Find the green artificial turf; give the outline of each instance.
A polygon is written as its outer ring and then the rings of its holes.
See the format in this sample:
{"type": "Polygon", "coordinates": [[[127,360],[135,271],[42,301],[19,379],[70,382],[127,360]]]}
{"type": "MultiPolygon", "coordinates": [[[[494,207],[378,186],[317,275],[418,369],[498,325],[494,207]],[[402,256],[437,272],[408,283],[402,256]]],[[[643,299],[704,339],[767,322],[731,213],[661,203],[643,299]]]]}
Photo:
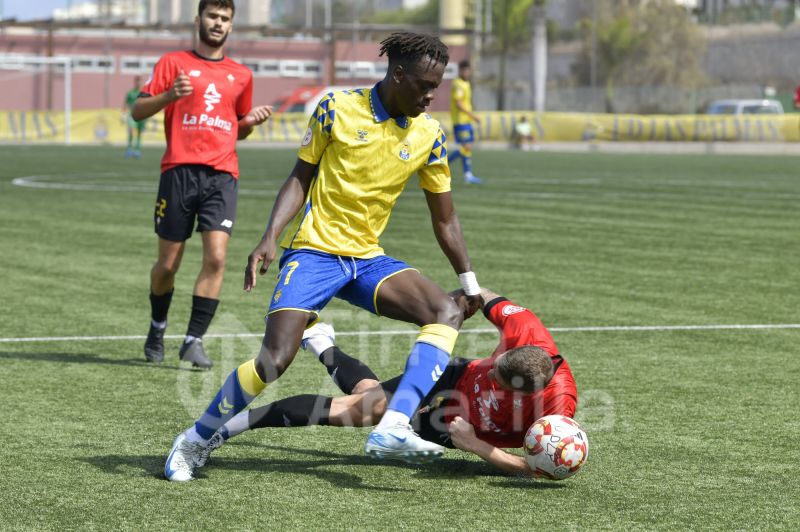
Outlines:
{"type": "MultiPolygon", "coordinates": [[[[800,324],[799,163],[791,157],[570,154],[477,151],[474,170],[486,181],[482,186],[465,186],[454,169],[453,192],[479,282],[538,313],[573,368],[581,399],[577,417],[589,432],[590,456],[583,471],[561,483],[506,477],[475,457],[453,450],[434,465],[416,467],[375,462],[362,456],[366,429],[311,428],[262,430],[242,435],[218,451],[194,483],[172,484],[162,479],[163,463],[173,438],[201,412],[230,370],[257,353],[275,268],[248,295],[241,290],[243,268],[265,225],[276,193],[295,160],[292,150],[243,149],[239,208],[220,309],[205,344],[216,366],[208,373],[177,367],[177,348],[187,323],[192,286],[200,263],[200,238],[189,240],[171,311],[166,363],[154,367],[143,362],[142,345],[149,318],[148,275],[157,247],[151,224],[161,150],[146,149],[142,160],[124,160],[119,148],[0,146],[0,385],[5,423],[0,450],[0,529],[311,529],[450,529],[454,530],[607,529],[790,529],[800,523],[798,476],[800,328],[684,328],[680,326],[800,324]]],[[[340,345],[386,378],[401,373],[415,329],[334,301],[322,316],[336,325],[340,345]],[[395,330],[383,336],[356,333],[395,330]]],[[[423,196],[414,178],[399,201],[382,241],[387,253],[410,263],[448,289],[458,281],[435,242],[423,196]]],[[[298,393],[335,393],[322,366],[302,351],[288,371],[255,404],[298,393]]],[[[480,315],[466,323],[455,352],[462,357],[489,356],[496,335],[468,331],[492,327],[480,315]]]]}

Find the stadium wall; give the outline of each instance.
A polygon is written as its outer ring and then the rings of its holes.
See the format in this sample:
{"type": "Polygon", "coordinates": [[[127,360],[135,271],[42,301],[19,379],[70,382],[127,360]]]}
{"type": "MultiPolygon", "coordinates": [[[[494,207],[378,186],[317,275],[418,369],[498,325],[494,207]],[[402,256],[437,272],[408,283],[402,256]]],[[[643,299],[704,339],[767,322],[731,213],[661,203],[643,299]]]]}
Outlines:
{"type": "MultiPolygon", "coordinates": [[[[646,142],[651,141],[684,142],[744,141],[749,142],[800,142],[800,115],[752,115],[732,116],[710,115],[649,115],[564,113],[484,112],[479,114],[481,121],[475,132],[479,141],[510,141],[517,121],[524,115],[532,125],[535,137],[540,142],[580,142],[603,141],[646,142]]],[[[0,142],[23,143],[64,143],[64,116],[61,112],[0,110],[0,142]]],[[[126,126],[124,118],[118,109],[95,109],[72,112],[71,143],[101,143],[120,144],[126,142],[126,126]]],[[[255,130],[247,142],[266,143],[299,143],[305,132],[308,120],[303,114],[289,113],[275,116],[255,130]]],[[[148,119],[143,139],[147,144],[164,144],[162,117],[148,119]]],[[[448,113],[432,113],[442,124],[446,134],[450,136],[451,125],[448,113]]]]}

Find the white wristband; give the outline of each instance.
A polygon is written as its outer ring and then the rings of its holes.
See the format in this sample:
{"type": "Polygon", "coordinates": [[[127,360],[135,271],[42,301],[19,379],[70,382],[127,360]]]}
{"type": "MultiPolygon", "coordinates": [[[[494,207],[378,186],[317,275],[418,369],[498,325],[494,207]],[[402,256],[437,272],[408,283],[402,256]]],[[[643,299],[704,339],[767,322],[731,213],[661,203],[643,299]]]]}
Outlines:
{"type": "Polygon", "coordinates": [[[472,296],[479,295],[481,291],[480,287],[475,276],[474,272],[470,271],[463,273],[459,274],[459,280],[464,291],[467,296],[472,296]]]}

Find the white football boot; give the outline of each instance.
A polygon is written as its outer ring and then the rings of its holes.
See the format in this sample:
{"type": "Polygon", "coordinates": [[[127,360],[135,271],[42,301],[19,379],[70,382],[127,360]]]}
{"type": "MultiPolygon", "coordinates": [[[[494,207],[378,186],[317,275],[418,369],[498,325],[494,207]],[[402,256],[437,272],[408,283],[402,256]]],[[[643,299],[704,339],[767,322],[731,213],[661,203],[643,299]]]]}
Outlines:
{"type": "Polygon", "coordinates": [[[195,442],[188,440],[185,432],[178,435],[175,440],[165,464],[164,473],[165,477],[170,481],[183,482],[194,480],[194,470],[206,446],[202,443],[195,442]]]}
{"type": "Polygon", "coordinates": [[[223,445],[226,441],[220,432],[216,432],[209,441],[207,445],[202,450],[197,460],[196,465],[197,468],[204,467],[208,461],[212,452],[223,445]]]}
{"type": "Polygon", "coordinates": [[[413,431],[410,425],[403,423],[399,423],[382,430],[375,429],[370,434],[365,445],[365,454],[376,459],[400,460],[408,463],[419,464],[435,461],[443,455],[444,447],[434,443],[426,441],[413,431]]]}

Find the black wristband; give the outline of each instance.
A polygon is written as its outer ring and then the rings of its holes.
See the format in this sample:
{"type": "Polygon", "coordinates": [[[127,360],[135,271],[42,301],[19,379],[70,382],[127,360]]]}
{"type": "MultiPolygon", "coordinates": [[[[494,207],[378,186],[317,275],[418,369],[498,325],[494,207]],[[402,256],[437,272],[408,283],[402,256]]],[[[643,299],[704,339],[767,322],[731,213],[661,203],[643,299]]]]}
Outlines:
{"type": "Polygon", "coordinates": [[[490,312],[494,306],[500,303],[508,300],[506,297],[499,296],[484,305],[483,312],[486,318],[489,319],[490,312]]]}

